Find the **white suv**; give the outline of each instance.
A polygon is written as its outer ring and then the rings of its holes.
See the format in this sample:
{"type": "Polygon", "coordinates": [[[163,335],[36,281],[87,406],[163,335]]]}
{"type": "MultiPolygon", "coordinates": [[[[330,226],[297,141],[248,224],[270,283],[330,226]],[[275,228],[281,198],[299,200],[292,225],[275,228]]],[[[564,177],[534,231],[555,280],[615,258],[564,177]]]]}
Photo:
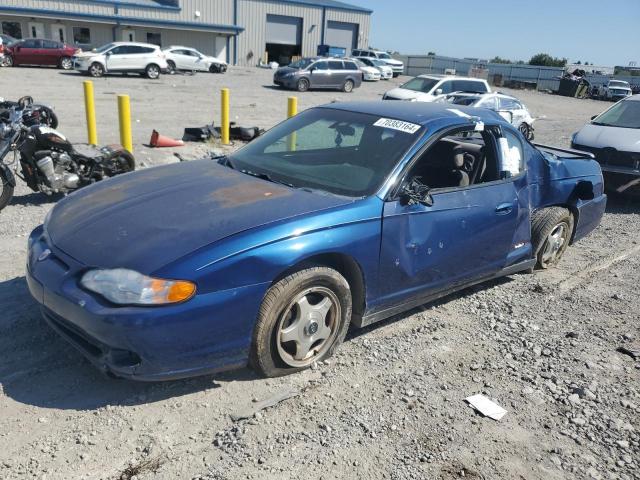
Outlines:
{"type": "Polygon", "coordinates": [[[94,77],[100,77],[107,73],[137,73],[144,74],[151,79],[157,79],[162,72],[166,72],[168,67],[165,54],[161,50],[159,46],[145,43],[125,42],[114,42],[93,50],[81,53],[73,57],[74,69],[87,73],[94,77]]]}
{"type": "Polygon", "coordinates": [[[383,97],[383,100],[402,100],[428,102],[432,102],[441,96],[456,92],[475,93],[489,93],[491,90],[486,80],[476,78],[438,75],[421,75],[410,80],[399,87],[386,92],[383,97]]]}
{"type": "Polygon", "coordinates": [[[365,57],[376,58],[384,62],[392,68],[394,78],[404,73],[404,66],[403,62],[394,59],[386,52],[375,50],[371,50],[353,49],[351,55],[354,57],[365,57]]]}
{"type": "Polygon", "coordinates": [[[213,73],[225,73],[228,67],[227,63],[215,57],[206,55],[193,48],[180,46],[172,46],[162,50],[166,55],[169,68],[169,73],[174,73],[177,71],[207,71],[213,73]]]}

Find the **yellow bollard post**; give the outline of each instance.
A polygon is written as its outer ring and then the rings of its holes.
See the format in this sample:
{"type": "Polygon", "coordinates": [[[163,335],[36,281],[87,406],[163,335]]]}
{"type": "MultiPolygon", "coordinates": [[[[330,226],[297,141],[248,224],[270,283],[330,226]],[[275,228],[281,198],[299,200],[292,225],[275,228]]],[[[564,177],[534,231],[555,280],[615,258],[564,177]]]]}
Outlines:
{"type": "MultiPolygon", "coordinates": [[[[297,114],[297,97],[289,97],[288,100],[287,117],[290,118],[297,114]]],[[[297,136],[297,132],[292,132],[288,137],[288,151],[296,151],[297,136]]]]}
{"type": "Polygon", "coordinates": [[[88,80],[83,82],[86,118],[88,139],[88,143],[92,145],[98,145],[95,110],[94,93],[93,82],[88,80]]]}
{"type": "Polygon", "coordinates": [[[119,129],[120,127],[120,140],[123,147],[132,154],[133,152],[132,136],[131,127],[131,122],[130,99],[129,95],[118,95],[119,129]]]}
{"type": "Polygon", "coordinates": [[[297,113],[297,97],[289,97],[288,100],[288,104],[287,117],[290,118],[296,115],[297,113]]]}
{"type": "Polygon", "coordinates": [[[221,143],[224,145],[228,145],[230,142],[230,133],[229,131],[230,127],[229,104],[230,93],[228,88],[223,88],[221,91],[221,143]]]}

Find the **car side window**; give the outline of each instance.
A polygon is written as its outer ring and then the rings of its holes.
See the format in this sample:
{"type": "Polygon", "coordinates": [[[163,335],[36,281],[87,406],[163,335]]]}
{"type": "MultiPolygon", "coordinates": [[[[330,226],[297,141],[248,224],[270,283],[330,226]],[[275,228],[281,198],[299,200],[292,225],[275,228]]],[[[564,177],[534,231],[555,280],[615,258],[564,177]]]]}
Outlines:
{"type": "Polygon", "coordinates": [[[61,45],[56,42],[47,40],[43,40],[43,48],[48,49],[57,49],[61,48],[61,45]]]}
{"type": "Polygon", "coordinates": [[[436,90],[438,89],[442,90],[442,93],[445,94],[452,93],[453,89],[453,82],[451,81],[444,81],[438,86],[437,86],[436,90]]]}
{"type": "Polygon", "coordinates": [[[354,71],[359,70],[357,63],[345,61],[344,64],[346,70],[349,70],[354,71]]]}
{"type": "Polygon", "coordinates": [[[24,48],[40,48],[39,46],[40,42],[36,40],[31,39],[23,42],[21,46],[24,48]]]}
{"type": "Polygon", "coordinates": [[[523,146],[517,135],[510,131],[505,129],[502,136],[498,138],[498,142],[500,153],[500,172],[501,178],[506,178],[518,175],[524,171],[525,167],[523,146]]]}
{"type": "Polygon", "coordinates": [[[468,130],[459,131],[454,134],[444,136],[420,155],[406,178],[409,183],[415,179],[433,189],[441,189],[462,188],[483,183],[495,181],[500,179],[499,163],[494,141],[492,135],[488,131],[477,132],[470,126],[468,130]]]}
{"type": "Polygon", "coordinates": [[[342,61],[329,61],[329,69],[332,70],[344,70],[344,66],[342,61]]]}
{"type": "Polygon", "coordinates": [[[492,97],[482,100],[478,106],[478,107],[485,108],[493,110],[497,110],[498,106],[497,100],[495,97],[492,97]]]}
{"type": "Polygon", "coordinates": [[[517,109],[516,104],[516,103],[513,99],[505,98],[500,98],[499,101],[501,110],[512,110],[517,109]]]}
{"type": "Polygon", "coordinates": [[[128,53],[128,48],[125,46],[117,46],[109,51],[108,53],[110,53],[113,55],[120,55],[128,53]]]}
{"type": "Polygon", "coordinates": [[[318,61],[320,62],[316,62],[312,67],[318,70],[328,70],[328,65],[327,61],[318,61]]]}

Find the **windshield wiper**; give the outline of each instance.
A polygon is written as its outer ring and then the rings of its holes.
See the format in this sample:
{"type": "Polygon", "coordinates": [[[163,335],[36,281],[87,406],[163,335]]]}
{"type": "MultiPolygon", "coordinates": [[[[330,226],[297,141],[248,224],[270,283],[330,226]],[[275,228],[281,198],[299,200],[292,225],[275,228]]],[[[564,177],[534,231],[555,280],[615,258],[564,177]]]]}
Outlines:
{"type": "Polygon", "coordinates": [[[269,175],[265,173],[259,173],[244,169],[241,169],[240,172],[254,177],[274,183],[290,187],[291,188],[298,188],[290,183],[275,179],[269,175]]]}

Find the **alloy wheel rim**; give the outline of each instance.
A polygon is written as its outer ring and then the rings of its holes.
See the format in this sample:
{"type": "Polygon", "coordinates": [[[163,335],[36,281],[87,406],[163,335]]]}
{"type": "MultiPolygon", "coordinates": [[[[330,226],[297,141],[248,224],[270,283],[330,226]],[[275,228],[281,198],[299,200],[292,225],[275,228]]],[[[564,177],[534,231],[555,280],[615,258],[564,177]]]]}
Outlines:
{"type": "Polygon", "coordinates": [[[566,224],[562,223],[556,225],[547,238],[542,256],[542,263],[547,264],[551,264],[558,260],[560,253],[561,253],[566,242],[566,233],[568,230],[566,224]]]}
{"type": "Polygon", "coordinates": [[[341,307],[335,292],[325,287],[312,287],[296,295],[284,311],[278,323],[276,343],[279,356],[288,366],[298,368],[308,366],[326,353],[334,342],[338,332],[338,326],[341,315],[341,307]]]}
{"type": "Polygon", "coordinates": [[[158,74],[158,69],[155,67],[149,67],[148,72],[149,77],[152,78],[157,78],[158,74]]]}
{"type": "Polygon", "coordinates": [[[71,60],[67,58],[68,59],[64,59],[61,61],[61,65],[63,69],[67,70],[71,68],[72,64],[71,60]]]}
{"type": "Polygon", "coordinates": [[[101,68],[95,65],[91,66],[91,74],[94,76],[99,76],[101,73],[101,68]]]}

